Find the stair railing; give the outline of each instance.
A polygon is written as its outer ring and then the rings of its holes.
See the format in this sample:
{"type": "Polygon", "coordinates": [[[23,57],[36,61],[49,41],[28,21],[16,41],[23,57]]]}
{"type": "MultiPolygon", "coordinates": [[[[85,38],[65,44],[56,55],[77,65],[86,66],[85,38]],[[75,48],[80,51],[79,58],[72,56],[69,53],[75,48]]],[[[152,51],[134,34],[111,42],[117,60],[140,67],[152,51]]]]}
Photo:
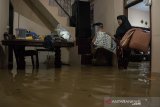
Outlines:
{"type": "Polygon", "coordinates": [[[52,5],[57,5],[59,9],[58,12],[59,10],[60,15],[64,16],[68,16],[70,19],[72,15],[72,9],[71,0],[49,0],[49,4],[52,5]]]}

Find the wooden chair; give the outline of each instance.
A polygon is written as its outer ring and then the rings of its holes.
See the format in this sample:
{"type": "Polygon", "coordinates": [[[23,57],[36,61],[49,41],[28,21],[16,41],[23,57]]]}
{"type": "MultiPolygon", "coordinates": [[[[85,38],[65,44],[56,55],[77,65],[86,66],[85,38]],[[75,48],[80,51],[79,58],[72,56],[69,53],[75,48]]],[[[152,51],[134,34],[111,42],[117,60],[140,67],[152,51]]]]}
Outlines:
{"type": "MultiPolygon", "coordinates": [[[[36,50],[25,50],[24,56],[26,57],[29,56],[31,57],[32,65],[34,69],[36,64],[36,68],[39,68],[39,64],[38,51],[36,50]],[[36,63],[35,65],[34,56],[36,56],[36,63]]],[[[15,38],[15,36],[7,33],[5,31],[4,36],[4,40],[16,39],[15,38]]],[[[17,58],[16,57],[16,59],[17,59],[17,58]]]]}
{"type": "Polygon", "coordinates": [[[36,50],[25,50],[25,57],[28,56],[30,56],[31,57],[33,69],[35,66],[34,56],[36,56],[36,68],[39,68],[39,64],[38,51],[36,50]]]}

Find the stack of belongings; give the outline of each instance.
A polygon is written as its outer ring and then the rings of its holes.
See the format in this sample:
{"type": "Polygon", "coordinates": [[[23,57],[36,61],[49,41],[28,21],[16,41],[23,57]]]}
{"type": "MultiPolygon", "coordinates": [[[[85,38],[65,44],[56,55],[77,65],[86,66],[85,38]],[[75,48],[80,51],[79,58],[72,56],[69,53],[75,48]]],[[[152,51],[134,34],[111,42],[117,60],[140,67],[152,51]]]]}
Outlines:
{"type": "Polygon", "coordinates": [[[117,46],[115,41],[111,38],[112,37],[107,34],[107,33],[100,31],[98,33],[97,31],[97,36],[95,41],[94,44],[95,46],[96,44],[96,50],[98,48],[102,48],[107,49],[107,50],[112,52],[112,53],[116,54],[116,46],[117,46]]]}

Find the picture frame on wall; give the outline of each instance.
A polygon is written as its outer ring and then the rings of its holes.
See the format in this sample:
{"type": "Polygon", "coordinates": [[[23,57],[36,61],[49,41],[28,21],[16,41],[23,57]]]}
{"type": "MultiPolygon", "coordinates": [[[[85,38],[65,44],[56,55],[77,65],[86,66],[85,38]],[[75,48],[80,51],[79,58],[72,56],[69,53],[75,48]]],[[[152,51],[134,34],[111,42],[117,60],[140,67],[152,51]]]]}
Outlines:
{"type": "Polygon", "coordinates": [[[127,8],[128,8],[141,2],[143,2],[143,0],[124,0],[124,7],[127,8]]]}

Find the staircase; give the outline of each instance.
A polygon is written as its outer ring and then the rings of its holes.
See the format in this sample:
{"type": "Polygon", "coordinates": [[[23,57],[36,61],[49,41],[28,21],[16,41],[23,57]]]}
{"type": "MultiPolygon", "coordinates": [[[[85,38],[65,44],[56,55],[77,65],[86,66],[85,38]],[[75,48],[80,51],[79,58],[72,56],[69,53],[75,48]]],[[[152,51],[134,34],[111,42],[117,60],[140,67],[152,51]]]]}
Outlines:
{"type": "MultiPolygon", "coordinates": [[[[63,5],[58,1],[64,1],[62,0],[21,0],[24,1],[34,12],[50,30],[50,31],[54,31],[54,30],[57,26],[59,24],[66,28],[71,34],[71,37],[74,42],[75,40],[75,28],[70,26],[69,24],[70,18],[68,15],[63,15],[66,14],[62,12],[62,9],[63,5]],[[61,14],[59,13],[63,13],[64,14],[61,14]]],[[[62,48],[61,47],[62,55],[61,53],[62,61],[63,63],[68,64],[71,62],[75,64],[76,63],[78,63],[79,65],[80,60],[80,56],[79,56],[77,51],[77,47],[75,47],[70,49],[62,48]],[[77,59],[73,59],[72,56],[75,56],[76,58],[77,59]]],[[[13,4],[15,7],[16,9],[16,1],[18,5],[19,0],[12,0],[13,4]]],[[[69,0],[63,0],[66,1],[71,1],[69,0]]],[[[70,11],[71,13],[71,10],[70,11]]]]}
{"type": "Polygon", "coordinates": [[[69,22],[70,18],[66,16],[62,16],[58,13],[60,13],[60,11],[63,11],[58,7],[60,6],[55,4],[57,3],[55,1],[59,2],[58,1],[60,0],[24,0],[29,7],[30,5],[31,9],[32,7],[34,11],[36,10],[41,14],[42,14],[41,16],[45,17],[45,19],[49,21],[51,27],[52,24],[52,29],[50,26],[50,30],[53,31],[56,27],[59,23],[60,24],[66,28],[71,34],[73,40],[75,40],[75,28],[70,26],[69,27],[69,22]],[[51,1],[53,1],[53,4],[51,4],[51,1]]]}

